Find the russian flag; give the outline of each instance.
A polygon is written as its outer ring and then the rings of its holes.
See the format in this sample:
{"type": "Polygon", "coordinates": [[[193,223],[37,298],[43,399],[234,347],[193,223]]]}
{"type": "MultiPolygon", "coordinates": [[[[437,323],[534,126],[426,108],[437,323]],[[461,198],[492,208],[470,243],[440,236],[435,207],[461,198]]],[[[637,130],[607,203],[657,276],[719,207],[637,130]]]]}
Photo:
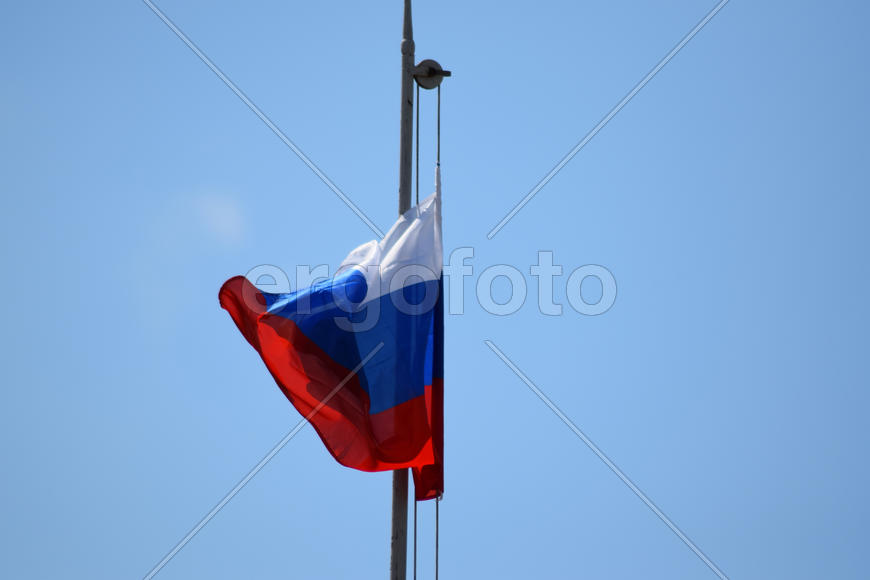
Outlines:
{"type": "Polygon", "coordinates": [[[434,499],[443,493],[443,315],[440,175],[436,169],[436,192],[400,217],[381,241],[371,241],[350,252],[333,278],[287,294],[263,293],[242,275],[228,280],[221,289],[218,298],[248,342],[257,350],[283,393],[303,416],[309,420],[331,454],[340,464],[367,472],[412,468],[416,500],[434,499]]]}

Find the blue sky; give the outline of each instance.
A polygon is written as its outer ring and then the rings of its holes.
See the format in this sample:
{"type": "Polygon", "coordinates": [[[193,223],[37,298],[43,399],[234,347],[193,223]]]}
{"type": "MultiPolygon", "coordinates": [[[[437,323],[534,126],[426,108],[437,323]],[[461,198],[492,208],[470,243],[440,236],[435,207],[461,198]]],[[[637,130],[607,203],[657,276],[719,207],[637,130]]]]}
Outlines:
{"type": "MultiPolygon", "coordinates": [[[[435,58],[454,72],[441,94],[445,249],[473,246],[475,275],[466,280],[466,313],[446,320],[446,495],[441,507],[441,577],[712,578],[716,577],[483,343],[492,340],[731,578],[860,578],[865,571],[868,379],[868,110],[866,4],[854,2],[796,3],[731,1],[492,241],[485,235],[712,7],[714,2],[513,3],[416,2],[414,20],[418,59],[435,58]],[[528,272],[539,251],[551,251],[567,271],[598,263],[614,274],[619,296],[606,314],[546,316],[536,310],[536,282],[528,272]],[[494,317],[473,301],[478,273],[500,263],[525,272],[530,296],[515,315],[494,317]]],[[[372,233],[142,2],[10,4],[0,25],[4,69],[0,99],[0,167],[3,285],[0,546],[5,576],[20,578],[142,578],[299,419],[216,301],[222,281],[258,265],[336,264],[372,233]]],[[[158,6],[384,230],[395,218],[397,189],[400,3],[164,2],[158,6]]],[[[306,427],[160,573],[158,578],[354,578],[387,576],[391,475],[354,472],[336,464],[306,427]]],[[[421,183],[429,191],[434,151],[434,93],[424,94],[421,183]]],[[[432,502],[421,505],[420,578],[432,577],[432,502]]],[[[555,295],[564,304],[564,277],[555,295]]]]}

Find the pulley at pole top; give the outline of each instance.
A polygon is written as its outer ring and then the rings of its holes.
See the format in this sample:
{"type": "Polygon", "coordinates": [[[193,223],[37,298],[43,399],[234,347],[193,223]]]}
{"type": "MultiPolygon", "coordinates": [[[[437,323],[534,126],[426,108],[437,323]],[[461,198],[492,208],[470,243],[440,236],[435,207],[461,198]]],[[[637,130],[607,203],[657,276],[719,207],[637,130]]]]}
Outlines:
{"type": "Polygon", "coordinates": [[[421,88],[429,90],[437,88],[441,83],[444,77],[449,77],[452,73],[448,70],[444,70],[437,61],[430,59],[425,59],[416,65],[412,70],[413,77],[417,83],[421,88]]]}

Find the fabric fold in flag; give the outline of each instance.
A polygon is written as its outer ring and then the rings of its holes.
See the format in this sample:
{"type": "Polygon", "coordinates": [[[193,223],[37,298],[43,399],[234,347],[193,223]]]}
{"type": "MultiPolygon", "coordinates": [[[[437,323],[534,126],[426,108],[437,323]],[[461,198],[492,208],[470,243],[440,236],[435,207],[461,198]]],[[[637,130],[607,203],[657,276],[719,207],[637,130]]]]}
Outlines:
{"type": "Polygon", "coordinates": [[[325,401],[309,420],[332,456],[342,465],[365,471],[377,471],[412,468],[416,500],[434,499],[443,493],[443,306],[440,177],[436,170],[436,192],[401,216],[381,241],[371,241],[351,251],[332,278],[294,292],[278,294],[263,292],[241,275],[226,281],[218,297],[247,341],[258,352],[283,393],[304,417],[325,401]],[[380,345],[384,345],[348,380],[349,373],[380,345]],[[336,391],[335,387],[345,379],[346,383],[336,391]]]}

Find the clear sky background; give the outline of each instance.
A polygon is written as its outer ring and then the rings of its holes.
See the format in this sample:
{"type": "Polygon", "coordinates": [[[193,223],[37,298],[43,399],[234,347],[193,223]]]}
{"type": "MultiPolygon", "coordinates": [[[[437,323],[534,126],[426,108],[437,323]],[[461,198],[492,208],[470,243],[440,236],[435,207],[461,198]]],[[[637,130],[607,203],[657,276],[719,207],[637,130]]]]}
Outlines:
{"type": "MultiPolygon", "coordinates": [[[[444,85],[442,131],[445,248],[474,247],[474,275],[466,280],[465,314],[446,320],[446,494],[441,506],[441,578],[716,578],[712,572],[483,344],[492,339],[731,578],[866,578],[867,525],[868,366],[868,47],[866,2],[730,2],[492,241],[485,235],[716,3],[681,0],[669,2],[415,2],[417,58],[435,58],[455,73],[444,85]],[[539,314],[536,281],[528,273],[539,251],[551,251],[566,273],[587,263],[606,266],[618,282],[617,302],[602,316],[539,314]],[[530,293],[514,316],[493,317],[473,299],[478,274],[494,264],[510,264],[525,272],[530,293]]],[[[3,388],[0,403],[0,559],[4,578],[142,578],[299,419],[216,300],[222,281],[258,265],[338,264],[351,248],[372,238],[369,230],[142,2],[10,3],[0,23],[0,148],[3,388]]],[[[158,4],[382,229],[390,227],[396,213],[401,2],[163,2],[158,4]]],[[[162,570],[158,578],[385,578],[389,559],[390,473],[367,474],[340,467],[307,426],[162,570]]],[[[429,192],[434,156],[434,92],[423,103],[422,185],[429,192]]],[[[433,503],[420,504],[420,578],[432,578],[433,503]]],[[[564,277],[557,284],[557,300],[565,304],[564,277]]]]}

